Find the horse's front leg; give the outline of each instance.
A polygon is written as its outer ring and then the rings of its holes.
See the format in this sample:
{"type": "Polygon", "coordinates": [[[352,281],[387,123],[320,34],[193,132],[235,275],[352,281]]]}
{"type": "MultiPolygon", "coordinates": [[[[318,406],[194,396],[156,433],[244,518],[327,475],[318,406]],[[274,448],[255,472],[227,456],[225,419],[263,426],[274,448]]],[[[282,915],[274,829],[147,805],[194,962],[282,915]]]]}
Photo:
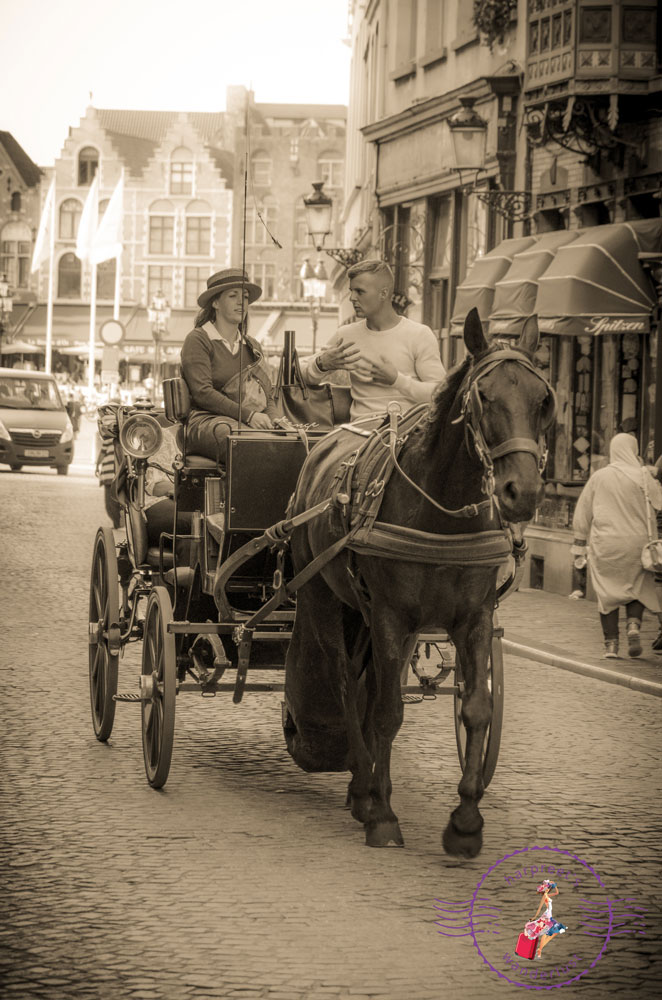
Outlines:
{"type": "Polygon", "coordinates": [[[401,672],[404,661],[411,654],[415,640],[409,639],[404,627],[398,628],[394,624],[394,616],[392,610],[384,609],[385,614],[373,613],[372,634],[371,692],[364,730],[366,744],[372,749],[374,760],[371,784],[372,809],[369,820],[365,823],[367,845],[373,847],[404,846],[404,839],[390,801],[392,789],[390,773],[391,747],[403,721],[403,705],[401,693],[401,672]]]}
{"type": "Polygon", "coordinates": [[[492,700],[487,681],[487,665],[492,636],[492,613],[488,604],[487,611],[482,608],[463,621],[453,632],[452,636],[461,664],[465,687],[462,699],[462,718],[467,734],[464,772],[458,787],[461,803],[454,811],[441,839],[446,853],[474,858],[481,850],[483,820],[478,805],[484,793],[483,772],[483,749],[486,732],[492,716],[492,700]]]}

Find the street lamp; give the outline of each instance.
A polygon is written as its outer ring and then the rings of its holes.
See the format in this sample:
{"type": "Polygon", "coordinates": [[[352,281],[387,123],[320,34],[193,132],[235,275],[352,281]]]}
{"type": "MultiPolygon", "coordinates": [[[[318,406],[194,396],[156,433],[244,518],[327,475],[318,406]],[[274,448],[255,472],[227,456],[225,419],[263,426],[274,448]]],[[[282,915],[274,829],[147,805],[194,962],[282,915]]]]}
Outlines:
{"type": "Polygon", "coordinates": [[[460,97],[461,109],[454,114],[448,120],[455,160],[454,170],[458,171],[461,183],[463,171],[474,171],[474,184],[467,189],[469,193],[473,193],[484,203],[491,207],[510,222],[523,221],[529,217],[531,204],[531,192],[507,190],[501,188],[493,189],[477,188],[475,184],[478,175],[485,167],[488,122],[474,110],[475,97],[460,97]]]}
{"type": "Polygon", "coordinates": [[[7,278],[6,273],[2,272],[0,275],[0,342],[3,338],[5,333],[9,334],[10,328],[9,317],[13,309],[13,301],[10,287],[7,278]]]}
{"type": "Polygon", "coordinates": [[[356,248],[324,247],[325,238],[331,233],[331,224],[333,203],[331,198],[322,191],[324,182],[313,182],[313,193],[304,199],[305,212],[307,229],[315,247],[318,252],[323,251],[347,269],[364,257],[364,252],[356,248]]]}
{"type": "Polygon", "coordinates": [[[151,304],[148,308],[148,319],[152,326],[152,335],[154,342],[153,378],[154,386],[154,396],[156,399],[157,387],[160,383],[161,351],[161,342],[167,331],[167,322],[171,314],[170,306],[161,289],[153,296],[151,304]]]}
{"type": "Polygon", "coordinates": [[[323,261],[318,260],[315,266],[311,265],[309,257],[305,259],[300,271],[300,276],[303,286],[304,298],[309,302],[313,333],[312,344],[312,350],[315,354],[316,346],[318,325],[322,302],[325,296],[328,277],[323,261]]]}

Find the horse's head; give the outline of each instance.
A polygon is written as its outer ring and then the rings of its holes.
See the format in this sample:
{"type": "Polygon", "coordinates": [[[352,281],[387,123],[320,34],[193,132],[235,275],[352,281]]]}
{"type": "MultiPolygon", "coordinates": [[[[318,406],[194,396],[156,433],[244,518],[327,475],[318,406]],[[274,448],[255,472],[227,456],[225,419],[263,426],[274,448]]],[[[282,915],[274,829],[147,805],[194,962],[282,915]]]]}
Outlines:
{"type": "Polygon", "coordinates": [[[517,344],[512,347],[489,343],[485,337],[477,309],[472,309],[465,319],[464,341],[474,361],[469,373],[466,394],[465,415],[467,435],[484,464],[488,477],[493,467],[494,490],[505,518],[513,522],[531,520],[543,496],[543,482],[541,473],[544,466],[542,436],[554,417],[555,403],[553,391],[542,375],[533,367],[532,358],[538,343],[538,327],[535,318],[528,320],[517,344]]]}

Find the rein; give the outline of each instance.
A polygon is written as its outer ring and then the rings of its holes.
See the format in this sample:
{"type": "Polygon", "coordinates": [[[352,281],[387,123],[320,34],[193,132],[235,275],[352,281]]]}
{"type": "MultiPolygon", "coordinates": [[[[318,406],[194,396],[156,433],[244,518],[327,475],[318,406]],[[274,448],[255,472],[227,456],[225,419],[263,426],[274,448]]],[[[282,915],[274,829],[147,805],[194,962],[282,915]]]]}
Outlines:
{"type": "Polygon", "coordinates": [[[484,469],[482,492],[487,494],[488,499],[456,509],[445,508],[409,477],[399,464],[396,450],[397,438],[397,423],[400,413],[399,404],[389,405],[389,450],[394,467],[411,487],[442,513],[456,518],[475,517],[484,509],[498,507],[498,500],[495,494],[494,461],[509,454],[520,452],[533,454],[538,460],[538,467],[540,474],[544,470],[547,459],[547,448],[530,438],[516,437],[508,439],[491,448],[487,445],[481,425],[482,405],[478,389],[479,381],[505,361],[515,361],[538,377],[546,387],[553,403],[546,427],[552,421],[556,408],[556,397],[553,389],[546,379],[522,353],[510,348],[503,348],[489,354],[471,368],[457,395],[463,394],[461,413],[452,423],[465,422],[465,439],[469,452],[473,448],[484,469]]]}

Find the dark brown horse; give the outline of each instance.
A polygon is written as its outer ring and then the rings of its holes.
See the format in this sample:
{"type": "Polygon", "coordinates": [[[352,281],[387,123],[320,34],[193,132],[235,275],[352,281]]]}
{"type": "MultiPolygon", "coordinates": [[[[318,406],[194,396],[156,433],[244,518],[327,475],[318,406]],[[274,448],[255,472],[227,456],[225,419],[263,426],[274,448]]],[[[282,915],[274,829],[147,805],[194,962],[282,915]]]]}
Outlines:
{"type": "MultiPolygon", "coordinates": [[[[473,857],[481,850],[483,820],[477,806],[483,794],[481,751],[492,711],[487,672],[496,590],[497,567],[431,565],[361,554],[342,552],[298,591],[295,625],[286,663],[285,694],[288,716],[284,727],[288,750],[298,765],[308,771],[352,771],[347,800],[354,817],[365,825],[367,845],[378,847],[405,843],[391,806],[390,753],[404,714],[399,682],[403,668],[410,660],[418,633],[440,628],[449,632],[461,660],[466,685],[461,712],[467,733],[466,767],[459,785],[460,805],[452,814],[442,840],[447,853],[473,857]]],[[[425,497],[396,470],[385,487],[379,521],[438,534],[454,535],[500,528],[497,507],[484,502],[485,467],[465,426],[472,419],[493,457],[494,492],[504,522],[530,521],[544,493],[537,445],[554,401],[548,384],[533,371],[530,359],[538,340],[537,325],[528,325],[514,350],[487,343],[476,309],[465,321],[464,340],[470,355],[439,388],[424,421],[409,435],[399,456],[401,469],[429,495],[425,497]],[[429,498],[449,511],[483,500],[479,516],[460,518],[443,513],[429,498]]],[[[337,466],[357,447],[357,436],[342,430],[326,437],[311,451],[303,468],[290,510],[299,513],[330,496],[337,466]]],[[[295,531],[291,544],[295,567],[298,571],[340,537],[344,530],[340,511],[336,507],[295,531]]]]}

